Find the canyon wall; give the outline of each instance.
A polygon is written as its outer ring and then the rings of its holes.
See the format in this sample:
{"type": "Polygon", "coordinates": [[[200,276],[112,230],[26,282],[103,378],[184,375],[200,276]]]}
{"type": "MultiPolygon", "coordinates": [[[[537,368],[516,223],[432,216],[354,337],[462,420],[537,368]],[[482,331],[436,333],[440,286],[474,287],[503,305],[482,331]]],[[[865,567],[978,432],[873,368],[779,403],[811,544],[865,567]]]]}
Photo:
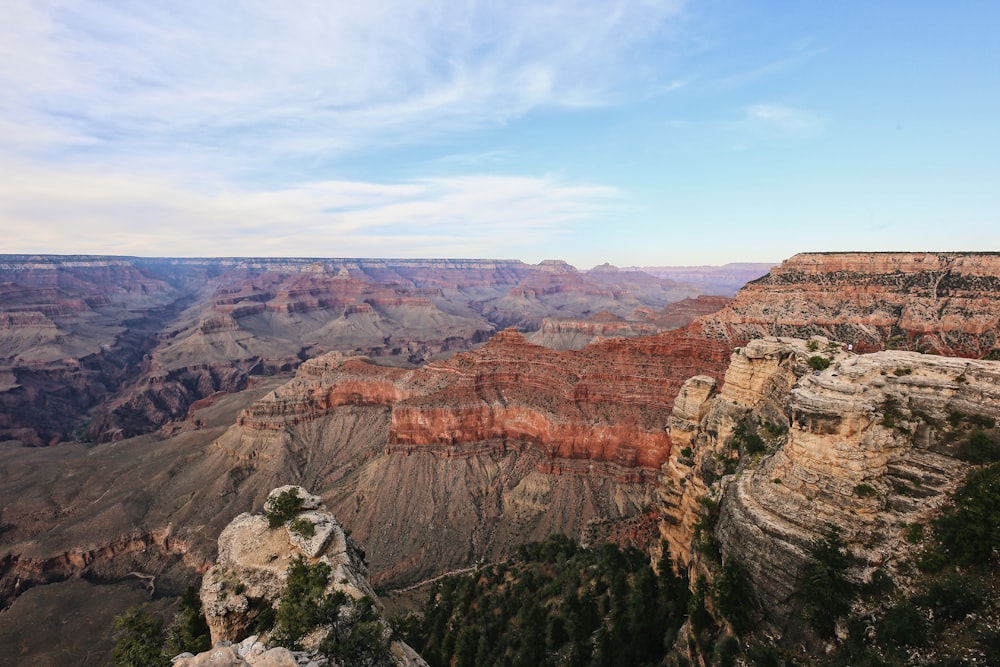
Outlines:
{"type": "Polygon", "coordinates": [[[777,619],[794,618],[796,582],[813,543],[829,525],[839,528],[856,563],[851,577],[864,582],[877,567],[892,573],[912,548],[903,537],[908,525],[927,522],[965,475],[973,435],[978,430],[995,439],[1000,409],[1000,362],[950,358],[897,350],[857,355],[817,338],[811,347],[805,340],[773,338],[754,341],[735,351],[721,391],[714,397],[708,379],[692,378],[680,393],[690,400],[675,403],[670,435],[687,449],[676,448],[664,468],[662,533],[683,565],[719,555],[741,561],[764,608],[777,619]],[[828,369],[815,370],[806,362],[816,356],[833,359],[828,369]]]}
{"type": "Polygon", "coordinates": [[[261,259],[249,258],[193,259],[0,255],[0,436],[34,446],[69,440],[112,441],[146,433],[183,418],[193,403],[219,392],[239,391],[256,377],[291,372],[304,360],[332,350],[362,354],[396,365],[412,366],[476,346],[505,325],[530,330],[556,312],[581,320],[605,309],[623,316],[638,309],[659,309],[675,300],[699,294],[697,289],[635,272],[603,270],[592,279],[563,262],[544,262],[536,266],[510,260],[261,259]]]}
{"type": "MultiPolygon", "coordinates": [[[[512,553],[520,544],[558,532],[596,542],[643,518],[657,522],[679,560],[699,558],[691,534],[711,535],[726,556],[747,552],[766,565],[754,581],[773,610],[788,604],[788,583],[819,523],[841,519],[852,526],[851,546],[866,563],[890,557],[878,534],[898,541],[898,527],[944,496],[963,464],[955,458],[972,431],[948,421],[952,412],[988,418],[996,379],[993,362],[890,351],[866,371],[844,348],[918,347],[951,355],[988,356],[996,348],[999,268],[994,254],[801,254],[741,291],[731,304],[680,329],[643,337],[596,340],[580,350],[560,351],[533,345],[518,330],[503,331],[471,350],[504,322],[528,323],[560,306],[581,322],[604,310],[616,317],[663,308],[595,281],[586,281],[565,264],[446,264],[432,276],[419,263],[258,260],[150,260],[142,270],[176,301],[150,307],[144,327],[107,338],[112,351],[132,335],[135,362],[99,396],[65,409],[78,420],[94,414],[95,440],[122,438],[118,442],[22,450],[0,447],[0,585],[6,606],[27,585],[86,575],[105,582],[141,570],[176,591],[178,562],[205,563],[214,556],[214,536],[235,516],[262,502],[267,490],[291,482],[316,490],[342,523],[371,549],[371,573],[376,585],[399,585],[512,553]],[[133,546],[169,527],[172,540],[149,550],[147,568],[133,546]],[[818,352],[788,340],[749,341],[787,333],[817,337],[818,352]],[[814,376],[807,359],[818,354],[834,358],[834,366],[814,376]],[[718,502],[718,522],[706,529],[707,497],[718,502]],[[749,433],[763,440],[765,452],[749,453],[749,433]],[[294,372],[295,378],[279,387],[267,375],[294,372]],[[82,563],[71,555],[80,546],[96,558],[82,563]]],[[[52,396],[73,396],[77,387],[94,386],[79,359],[43,389],[52,396]]],[[[6,314],[11,328],[36,326],[42,338],[61,322],[40,309],[6,314]]],[[[20,413],[22,359],[0,373],[13,416],[20,413]]],[[[4,425],[6,437],[34,428],[39,443],[49,442],[38,416],[4,425]]],[[[98,355],[110,365],[116,358],[97,344],[98,355]]]]}
{"type": "Polygon", "coordinates": [[[954,356],[981,357],[1000,353],[1000,310],[1000,253],[809,253],[794,256],[742,289],[727,308],[701,320],[707,336],[726,338],[736,346],[762,336],[822,336],[853,345],[856,350],[906,349],[954,356]]]}
{"type": "Polygon", "coordinates": [[[464,448],[500,447],[536,447],[548,460],[579,459],[614,463],[625,468],[658,469],[670,449],[665,429],[671,399],[693,367],[721,374],[728,352],[724,347],[693,340],[687,332],[654,338],[602,340],[579,353],[559,352],[528,343],[521,333],[506,329],[478,349],[412,370],[386,368],[335,353],[304,363],[296,379],[244,411],[239,423],[250,430],[279,430],[322,415],[339,405],[386,405],[391,411],[387,451],[408,453],[423,450],[460,456],[464,448]]]}

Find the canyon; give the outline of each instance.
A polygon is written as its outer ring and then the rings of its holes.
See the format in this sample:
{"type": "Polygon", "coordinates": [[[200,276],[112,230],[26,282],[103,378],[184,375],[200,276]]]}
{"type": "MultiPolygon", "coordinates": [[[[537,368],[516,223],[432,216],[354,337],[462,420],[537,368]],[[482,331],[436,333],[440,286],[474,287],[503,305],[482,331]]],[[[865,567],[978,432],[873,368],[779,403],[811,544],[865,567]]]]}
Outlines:
{"type": "MultiPolygon", "coordinates": [[[[323,259],[313,275],[304,259],[292,278],[253,274],[261,294],[244,285],[223,299],[216,285],[201,306],[160,300],[155,307],[180,313],[135,365],[142,370],[122,386],[106,389],[91,426],[100,444],[74,443],[27,449],[28,435],[0,446],[0,489],[5,500],[0,522],[1,632],[40,591],[82,577],[105,586],[119,584],[134,570],[156,577],[163,593],[175,592],[198,576],[216,556],[216,537],[234,516],[260,506],[271,488],[294,483],[313,490],[367,551],[373,586],[391,589],[483,560],[503,559],[524,542],[560,532],[588,542],[627,538],[647,548],[664,536],[678,560],[700,568],[692,540],[707,495],[721,502],[717,539],[725,553],[757,554],[773,574],[754,581],[775,611],[788,607],[786,583],[821,521],[853,516],[851,544],[872,563],[885,559],[897,543],[877,540],[931,507],[908,491],[917,476],[928,498],[943,498],[965,465],[925,444],[945,437],[942,412],[989,413],[996,362],[974,360],[996,356],[1000,311],[1000,256],[988,253],[799,254],[743,288],[726,305],[680,290],[670,304],[639,296],[649,279],[631,276],[630,291],[616,292],[599,279],[558,262],[535,267],[482,262],[462,284],[442,266],[443,278],[414,281],[418,266],[366,264],[366,282],[351,303],[327,304],[360,269],[323,259]],[[420,299],[418,322],[447,322],[459,335],[432,339],[430,324],[419,345],[399,328],[391,341],[354,338],[340,350],[302,334],[276,336],[292,317],[310,316],[314,332],[382,308],[403,308],[404,299],[420,299]],[[769,449],[761,471],[735,478],[726,466],[739,423],[762,433],[769,449]],[[672,306],[697,318],[679,328],[623,339],[612,332],[667,316],[672,306]],[[834,365],[817,376],[809,368],[807,339],[814,339],[834,365]],[[881,425],[888,395],[899,405],[895,418],[911,432],[881,425]],[[420,289],[476,295],[462,308],[420,289]],[[127,545],[133,537],[147,546],[143,563],[127,545]],[[854,497],[860,484],[876,489],[877,499],[854,497]],[[254,339],[252,326],[266,320],[270,335],[254,339]],[[548,325],[549,347],[532,342],[548,325]],[[395,279],[392,296],[374,294],[395,279]],[[814,515],[811,503],[827,503],[814,515]]],[[[40,442],[50,435],[12,411],[6,437],[34,429],[40,442]]],[[[8,362],[20,387],[26,359],[8,362]]]]}
{"type": "MultiPolygon", "coordinates": [[[[582,322],[600,312],[623,318],[646,317],[681,299],[712,293],[710,285],[697,287],[607,266],[596,272],[581,272],[559,260],[532,265],[517,261],[330,259],[178,259],[0,255],[0,437],[35,446],[70,440],[103,442],[141,435],[185,416],[192,404],[216,393],[242,390],[253,377],[290,373],[305,359],[333,350],[361,353],[390,364],[411,366],[475,346],[503,327],[536,330],[546,316],[582,322]]],[[[668,324],[677,327],[695,317],[693,312],[668,324]]]]}

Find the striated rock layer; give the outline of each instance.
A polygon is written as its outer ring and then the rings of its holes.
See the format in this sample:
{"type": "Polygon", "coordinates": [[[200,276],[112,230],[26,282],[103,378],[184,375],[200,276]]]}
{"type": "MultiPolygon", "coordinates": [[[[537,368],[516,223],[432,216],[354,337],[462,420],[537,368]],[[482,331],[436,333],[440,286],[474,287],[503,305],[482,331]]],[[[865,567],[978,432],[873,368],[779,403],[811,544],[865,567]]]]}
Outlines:
{"type": "Polygon", "coordinates": [[[501,328],[536,329],[545,317],[586,318],[603,310],[622,318],[640,309],[655,311],[679,299],[699,295],[700,289],[644,274],[607,267],[591,275],[556,260],[535,265],[509,260],[281,259],[237,258],[194,259],[0,255],[0,437],[35,446],[69,440],[112,441],[147,433],[184,418],[192,404],[216,393],[242,391],[255,377],[292,372],[302,360],[333,350],[361,354],[402,366],[412,366],[476,346],[501,328]]]}
{"type": "Polygon", "coordinates": [[[707,336],[727,338],[736,345],[764,336],[806,337],[817,335],[852,344],[858,352],[892,348],[928,351],[951,356],[984,357],[996,350],[1000,355],[1000,253],[810,253],[796,255],[742,289],[727,308],[701,320],[707,336]]]}
{"type": "Polygon", "coordinates": [[[795,603],[794,586],[811,544],[827,525],[839,527],[859,565],[853,576],[864,580],[873,567],[894,568],[898,556],[905,551],[903,530],[912,523],[925,521],[962,479],[967,466],[962,459],[974,428],[993,429],[1000,414],[1000,362],[969,360],[898,351],[856,355],[831,347],[825,348],[834,363],[824,371],[812,371],[805,361],[818,353],[800,339],[757,339],[735,353],[720,394],[709,399],[710,381],[694,377],[681,392],[693,400],[677,402],[671,422],[672,437],[690,443],[686,458],[678,450],[665,467],[667,483],[662,491],[665,512],[680,520],[664,523],[662,531],[684,563],[691,560],[692,517],[705,515],[703,495],[714,496],[720,501],[714,535],[724,557],[742,560],[764,606],[784,618],[795,603]],[[764,453],[752,455],[747,452],[748,432],[760,437],[764,453]],[[736,476],[719,465],[719,458],[733,460],[736,476]]]}
{"type": "Polygon", "coordinates": [[[601,341],[578,353],[558,352],[528,343],[522,334],[507,329],[476,350],[411,371],[373,366],[370,362],[333,354],[305,363],[296,379],[245,410],[238,423],[249,430],[277,430],[316,418],[339,405],[384,405],[391,408],[387,451],[407,453],[424,450],[450,456],[487,444],[485,449],[535,447],[548,459],[580,459],[614,463],[625,468],[657,469],[664,461],[671,445],[665,428],[671,398],[694,366],[719,373],[727,353],[721,345],[706,345],[685,333],[653,339],[601,341]]]}

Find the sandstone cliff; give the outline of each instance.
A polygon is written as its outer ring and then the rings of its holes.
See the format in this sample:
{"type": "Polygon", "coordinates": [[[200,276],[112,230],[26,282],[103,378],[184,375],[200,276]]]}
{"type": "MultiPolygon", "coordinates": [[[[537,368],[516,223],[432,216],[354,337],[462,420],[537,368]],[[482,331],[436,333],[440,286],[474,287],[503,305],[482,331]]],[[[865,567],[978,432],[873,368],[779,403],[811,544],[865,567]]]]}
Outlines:
{"type": "Polygon", "coordinates": [[[797,577],[812,543],[826,526],[838,526],[858,564],[851,576],[864,581],[875,567],[892,571],[908,549],[903,537],[906,526],[926,521],[963,477],[971,434],[975,428],[993,429],[1000,414],[1000,363],[891,351],[857,355],[815,339],[812,351],[806,341],[790,339],[756,340],[735,351],[721,391],[714,399],[710,380],[695,377],[685,385],[671,419],[671,434],[677,444],[688,443],[684,454],[677,447],[665,467],[664,514],[672,518],[661,529],[683,564],[691,562],[693,525],[706,513],[704,496],[717,500],[717,524],[701,524],[706,533],[692,545],[708,556],[717,546],[724,558],[735,558],[745,564],[761,603],[779,619],[786,619],[797,603],[794,596],[797,577]],[[815,355],[833,359],[831,367],[815,371],[805,362],[815,355]]]}
{"type": "Polygon", "coordinates": [[[692,323],[696,318],[716,312],[725,306],[730,300],[725,297],[701,295],[695,298],[686,298],[668,305],[660,311],[649,307],[641,307],[624,317],[605,311],[597,313],[585,319],[544,318],[539,329],[527,336],[529,342],[556,350],[579,350],[596,341],[606,338],[633,338],[653,335],[665,331],[682,328],[692,323]]]}
{"type": "Polygon", "coordinates": [[[522,334],[506,329],[479,349],[411,371],[376,366],[368,362],[333,354],[305,363],[296,379],[244,411],[239,425],[250,430],[278,430],[325,415],[331,408],[343,405],[384,405],[392,409],[387,451],[412,452],[423,449],[451,456],[478,449],[536,447],[557,468],[562,460],[606,461],[627,468],[656,470],[669,452],[669,439],[664,430],[671,400],[684,377],[693,366],[719,372],[726,355],[724,347],[695,343],[685,334],[652,339],[602,341],[579,353],[561,353],[528,343],[522,334]]]}
{"type": "MultiPolygon", "coordinates": [[[[237,426],[215,442],[234,467],[233,490],[291,471],[322,492],[328,503],[373,550],[372,564],[377,582],[408,582],[482,559],[502,558],[524,543],[558,531],[584,540],[599,539],[619,521],[654,522],[656,514],[649,514],[660,468],[671,447],[666,427],[671,397],[694,367],[721,370],[728,354],[723,345],[705,345],[680,332],[663,338],[603,341],[576,353],[554,351],[528,344],[520,333],[508,329],[479,349],[411,370],[380,367],[361,359],[332,354],[304,363],[295,379],[243,410],[237,426]]],[[[629,533],[645,534],[637,525],[629,533]]]]}

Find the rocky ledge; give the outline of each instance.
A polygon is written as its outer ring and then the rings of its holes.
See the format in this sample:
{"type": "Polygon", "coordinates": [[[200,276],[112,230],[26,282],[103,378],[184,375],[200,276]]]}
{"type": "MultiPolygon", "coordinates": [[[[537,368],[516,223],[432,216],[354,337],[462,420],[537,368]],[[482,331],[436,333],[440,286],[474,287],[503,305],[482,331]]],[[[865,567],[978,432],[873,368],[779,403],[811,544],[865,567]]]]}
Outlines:
{"type": "Polygon", "coordinates": [[[864,581],[876,567],[892,571],[906,547],[904,532],[911,524],[925,522],[960,482],[969,463],[977,430],[994,437],[1000,410],[1000,363],[894,351],[857,355],[823,339],[803,340],[773,338],[754,341],[735,351],[722,390],[716,395],[710,378],[692,378],[682,390],[671,419],[671,433],[677,447],[665,467],[663,534],[677,551],[680,562],[691,562],[693,525],[700,520],[705,530],[706,505],[718,505],[714,537],[724,558],[736,557],[745,564],[762,603],[783,618],[794,604],[794,587],[811,545],[828,526],[835,526],[849,545],[857,565],[853,576],[864,581]]]}
{"type": "MultiPolygon", "coordinates": [[[[318,627],[300,640],[303,651],[293,652],[282,646],[267,646],[280,638],[262,619],[277,610],[288,588],[290,566],[297,563],[310,566],[322,563],[329,568],[325,593],[342,592],[348,601],[370,600],[377,605],[377,598],[368,581],[363,551],[348,535],[318,497],[297,486],[282,486],[271,491],[265,504],[267,515],[246,513],[236,517],[219,535],[217,561],[204,575],[201,588],[201,600],[215,646],[211,651],[196,656],[184,655],[176,658],[174,664],[179,667],[195,667],[201,665],[280,667],[310,664],[323,665],[327,661],[316,652],[330,628],[318,627]]],[[[389,646],[394,664],[415,667],[427,665],[406,644],[393,640],[389,646]]],[[[389,637],[388,625],[384,625],[384,639],[389,637]]],[[[344,614],[349,602],[345,602],[340,614],[344,614]]]]}

